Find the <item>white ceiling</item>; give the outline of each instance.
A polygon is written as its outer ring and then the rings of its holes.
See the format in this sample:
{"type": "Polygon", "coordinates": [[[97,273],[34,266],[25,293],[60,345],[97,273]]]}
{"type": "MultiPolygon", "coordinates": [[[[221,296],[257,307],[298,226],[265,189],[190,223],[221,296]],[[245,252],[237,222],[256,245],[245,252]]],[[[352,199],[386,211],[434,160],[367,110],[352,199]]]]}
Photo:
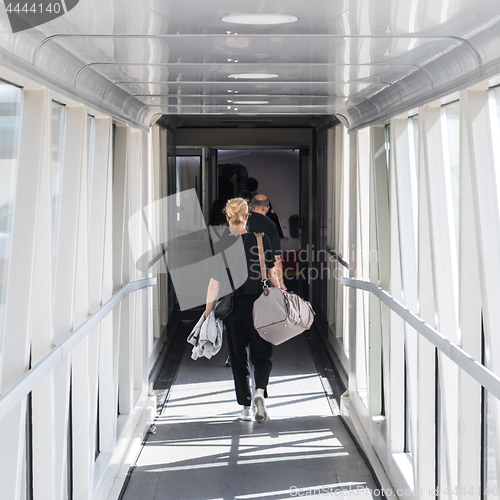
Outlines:
{"type": "Polygon", "coordinates": [[[159,115],[232,116],[278,115],[337,116],[345,119],[351,129],[375,122],[477,80],[500,72],[500,0],[253,0],[80,0],[66,15],[37,27],[13,35],[2,3],[0,7],[0,51],[5,63],[13,66],[24,64],[24,68],[91,102],[96,103],[113,114],[147,127],[159,115]],[[221,20],[223,16],[237,13],[264,13],[297,16],[297,22],[283,25],[265,26],[228,24],[221,20]],[[231,74],[253,72],[278,75],[267,80],[235,79],[231,74]],[[235,104],[234,101],[267,101],[260,104],[235,104]]]}

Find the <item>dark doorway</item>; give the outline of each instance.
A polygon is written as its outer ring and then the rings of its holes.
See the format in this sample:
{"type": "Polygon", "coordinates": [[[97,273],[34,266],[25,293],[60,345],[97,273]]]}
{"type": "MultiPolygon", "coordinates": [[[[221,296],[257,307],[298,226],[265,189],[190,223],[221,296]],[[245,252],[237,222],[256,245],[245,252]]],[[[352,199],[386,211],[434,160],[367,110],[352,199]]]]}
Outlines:
{"type": "MultiPolygon", "coordinates": [[[[221,191],[221,175],[223,176],[222,189],[226,189],[231,192],[233,196],[249,196],[246,187],[246,181],[253,178],[259,183],[256,192],[266,195],[269,199],[274,213],[278,218],[283,264],[286,285],[289,289],[302,294],[300,275],[300,269],[302,264],[299,259],[299,253],[302,243],[302,221],[307,219],[300,213],[303,209],[303,202],[307,203],[302,193],[304,186],[301,180],[301,160],[304,154],[298,149],[228,150],[219,149],[218,153],[219,197],[227,196],[225,191],[221,191]]],[[[304,189],[307,193],[307,181],[304,189]]]]}

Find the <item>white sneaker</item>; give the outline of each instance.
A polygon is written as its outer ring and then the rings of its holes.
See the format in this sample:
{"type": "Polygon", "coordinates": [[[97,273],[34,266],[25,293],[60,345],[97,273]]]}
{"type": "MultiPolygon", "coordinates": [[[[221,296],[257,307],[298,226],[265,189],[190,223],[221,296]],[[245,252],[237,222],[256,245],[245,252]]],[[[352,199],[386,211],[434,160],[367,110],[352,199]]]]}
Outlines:
{"type": "Polygon", "coordinates": [[[253,401],[256,408],[255,420],[260,424],[265,423],[268,417],[268,416],[266,408],[265,403],[264,397],[261,395],[256,395],[253,401]]]}
{"type": "Polygon", "coordinates": [[[252,421],[254,420],[254,416],[253,412],[251,408],[243,408],[243,409],[240,414],[239,419],[243,421],[252,421]]]}

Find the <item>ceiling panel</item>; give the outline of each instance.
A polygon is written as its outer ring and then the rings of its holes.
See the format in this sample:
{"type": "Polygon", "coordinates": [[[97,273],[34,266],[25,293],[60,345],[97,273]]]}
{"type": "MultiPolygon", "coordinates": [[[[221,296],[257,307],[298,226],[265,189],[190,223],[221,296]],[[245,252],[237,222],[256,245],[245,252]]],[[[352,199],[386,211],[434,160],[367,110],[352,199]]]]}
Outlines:
{"type": "MultiPolygon", "coordinates": [[[[294,72],[300,75],[300,80],[287,84],[295,83],[308,88],[309,82],[329,82],[333,85],[355,82],[374,82],[397,81],[419,69],[419,65],[399,63],[391,64],[387,63],[375,64],[320,64],[304,63],[299,65],[273,63],[272,67],[280,75],[283,71],[294,72]]],[[[196,66],[186,63],[130,63],[126,64],[112,63],[92,63],[80,69],[75,82],[78,83],[78,77],[88,70],[94,70],[125,88],[127,83],[144,84],[143,88],[157,89],[160,84],[171,85],[167,82],[172,80],[174,75],[176,81],[179,73],[185,75],[184,70],[196,66]],[[145,87],[148,83],[151,87],[145,87]]],[[[197,71],[202,74],[207,74],[211,71],[216,71],[227,76],[239,72],[250,72],[262,70],[262,65],[240,65],[236,63],[221,65],[208,64],[204,66],[200,64],[197,71]]],[[[226,87],[229,83],[236,88],[248,88],[253,84],[247,80],[231,78],[224,81],[226,87]]],[[[278,77],[277,81],[261,81],[258,85],[285,85],[278,77]]],[[[211,82],[206,78],[202,81],[210,88],[211,82]]],[[[183,78],[183,84],[189,83],[186,78],[183,78]]]]}
{"type": "Polygon", "coordinates": [[[56,35],[44,41],[37,47],[33,57],[33,63],[38,64],[44,51],[54,51],[53,45],[63,45],[66,50],[78,54],[80,59],[87,64],[92,63],[142,63],[146,60],[150,64],[163,63],[222,64],[235,61],[239,64],[270,65],[285,63],[296,65],[314,63],[365,64],[388,63],[402,55],[414,50],[418,53],[423,52],[418,49],[424,47],[425,51],[438,57],[453,48],[461,46],[474,54],[474,50],[466,41],[453,37],[421,37],[380,35],[376,36],[306,35],[241,35],[236,35],[100,35],[56,35]]]}
{"type": "Polygon", "coordinates": [[[382,89],[388,85],[384,83],[350,83],[320,82],[279,82],[256,84],[244,82],[239,82],[230,87],[222,82],[192,82],[181,81],[172,83],[164,82],[149,83],[145,82],[118,82],[116,85],[133,95],[224,95],[228,98],[232,95],[252,95],[256,96],[267,95],[278,95],[329,96],[333,95],[346,97],[359,92],[368,88],[375,88],[382,89]]]}
{"type": "Polygon", "coordinates": [[[342,97],[320,96],[271,96],[264,98],[258,95],[230,96],[226,95],[208,96],[187,95],[167,96],[147,96],[138,96],[138,99],[148,105],[165,105],[182,107],[193,106],[197,107],[202,106],[208,107],[213,106],[235,106],[246,107],[257,102],[263,104],[267,103],[269,108],[275,106],[299,107],[306,106],[336,106],[356,105],[367,99],[367,97],[342,97]]]}

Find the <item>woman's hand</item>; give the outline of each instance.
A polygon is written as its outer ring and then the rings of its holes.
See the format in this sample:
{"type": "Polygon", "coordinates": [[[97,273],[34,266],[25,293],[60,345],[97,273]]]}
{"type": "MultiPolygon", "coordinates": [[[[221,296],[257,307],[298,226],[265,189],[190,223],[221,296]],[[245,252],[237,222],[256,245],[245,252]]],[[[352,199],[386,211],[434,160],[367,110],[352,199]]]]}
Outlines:
{"type": "Polygon", "coordinates": [[[284,283],[284,278],[282,260],[280,255],[276,255],[276,260],[274,270],[275,270],[275,274],[279,284],[279,288],[280,288],[286,291],[287,289],[286,285],[284,283]]]}
{"type": "Polygon", "coordinates": [[[276,268],[274,267],[268,270],[268,277],[273,287],[274,287],[282,289],[287,289],[283,287],[285,286],[280,286],[280,282],[277,276],[276,268]]]}

